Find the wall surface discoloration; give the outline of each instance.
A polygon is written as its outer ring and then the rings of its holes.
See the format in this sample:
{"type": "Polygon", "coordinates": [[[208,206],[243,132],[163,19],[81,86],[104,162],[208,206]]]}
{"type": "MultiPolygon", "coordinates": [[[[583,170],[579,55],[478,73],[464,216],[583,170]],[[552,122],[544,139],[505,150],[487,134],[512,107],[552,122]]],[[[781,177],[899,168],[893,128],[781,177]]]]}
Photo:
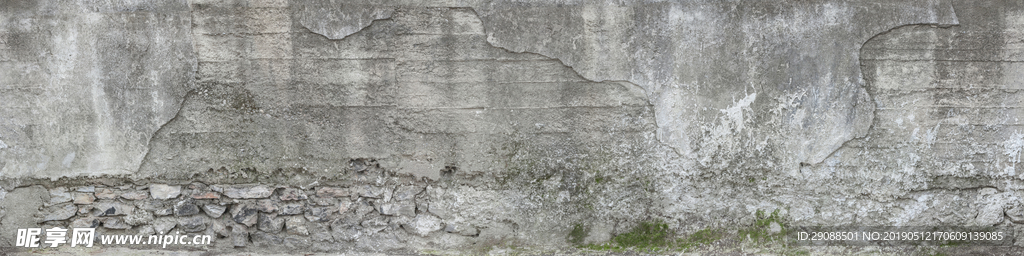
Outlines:
{"type": "Polygon", "coordinates": [[[435,250],[499,252],[508,247],[569,248],[574,240],[602,244],[645,221],[662,220],[679,235],[715,227],[733,232],[754,222],[756,212],[777,210],[789,225],[933,226],[970,225],[1024,228],[1023,172],[1018,167],[1024,147],[1019,90],[1024,81],[1024,6],[1014,1],[595,1],[308,1],[304,0],[8,2],[0,4],[0,224],[0,246],[11,244],[11,228],[40,226],[99,226],[101,234],[144,234],[174,232],[213,235],[218,242],[206,248],[222,252],[421,252],[435,250]]]}
{"type": "Polygon", "coordinates": [[[624,4],[608,1],[594,4],[514,3],[493,4],[479,10],[489,32],[489,41],[494,45],[519,52],[533,52],[560,59],[589,79],[599,81],[611,80],[630,81],[644,88],[656,108],[659,139],[679,152],[685,158],[697,160],[694,167],[717,169],[736,168],[736,159],[747,159],[753,167],[775,163],[794,169],[801,163],[817,164],[846,141],[864,135],[871,122],[873,107],[869,96],[864,90],[857,59],[860,45],[876,34],[901,25],[920,24],[955,25],[958,18],[948,2],[924,1],[897,3],[874,1],[773,1],[753,3],[718,1],[655,2],[624,4]],[[750,95],[760,95],[743,111],[729,109],[750,95]]]}
{"type": "Polygon", "coordinates": [[[159,127],[174,117],[186,92],[192,88],[195,59],[191,41],[189,9],[185,1],[168,1],[151,4],[142,3],[42,2],[29,1],[24,4],[8,4],[2,10],[0,57],[0,125],[0,178],[49,178],[131,174],[137,171],[148,148],[150,138],[159,127]]]}

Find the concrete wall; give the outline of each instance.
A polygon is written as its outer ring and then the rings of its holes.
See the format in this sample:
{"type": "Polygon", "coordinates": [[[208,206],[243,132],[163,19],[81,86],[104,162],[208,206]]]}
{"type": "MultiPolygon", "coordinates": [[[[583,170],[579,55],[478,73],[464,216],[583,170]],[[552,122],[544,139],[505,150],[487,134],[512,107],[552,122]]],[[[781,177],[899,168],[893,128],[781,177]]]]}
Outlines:
{"type": "Polygon", "coordinates": [[[16,228],[43,226],[94,226],[109,234],[184,232],[217,236],[213,249],[223,251],[414,251],[433,249],[465,251],[510,246],[566,248],[571,230],[584,226],[588,243],[602,243],[646,220],[663,220],[681,234],[708,227],[733,229],[751,224],[757,211],[779,210],[790,225],[976,225],[1015,228],[1024,223],[1023,176],[1015,170],[1024,147],[1018,87],[1024,84],[1024,5],[1011,1],[615,1],[196,1],[14,1],[0,4],[0,245],[10,246],[16,228]]]}

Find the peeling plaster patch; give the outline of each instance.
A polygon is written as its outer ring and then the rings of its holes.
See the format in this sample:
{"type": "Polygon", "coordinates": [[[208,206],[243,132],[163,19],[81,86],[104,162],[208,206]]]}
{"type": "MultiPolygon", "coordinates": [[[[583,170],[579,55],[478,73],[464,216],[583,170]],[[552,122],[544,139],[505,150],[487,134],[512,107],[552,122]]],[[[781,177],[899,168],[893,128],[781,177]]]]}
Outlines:
{"type": "Polygon", "coordinates": [[[50,160],[51,160],[51,157],[46,155],[42,155],[41,158],[42,158],[40,162],[36,164],[35,169],[36,172],[42,171],[46,169],[50,160]]]}
{"type": "Polygon", "coordinates": [[[440,172],[443,167],[439,164],[434,163],[434,161],[425,160],[419,159],[402,159],[402,160],[399,166],[399,172],[412,174],[418,177],[426,177],[432,180],[439,180],[440,176],[440,172]]]}
{"type": "Polygon", "coordinates": [[[1017,131],[1015,131],[1011,138],[1003,142],[1004,154],[1008,157],[1008,161],[1013,164],[1020,163],[1021,152],[1024,147],[1024,134],[1022,134],[1017,131]]]}
{"type": "Polygon", "coordinates": [[[936,140],[937,133],[941,123],[940,124],[936,124],[933,128],[926,131],[926,133],[925,142],[930,146],[934,144],[936,140]]]}
{"type": "Polygon", "coordinates": [[[56,178],[128,173],[139,168],[147,150],[149,140],[159,126],[173,118],[184,95],[192,87],[196,64],[190,36],[191,13],[187,1],[71,1],[36,5],[5,15],[22,22],[24,26],[0,26],[2,36],[44,33],[49,36],[22,37],[18,44],[0,44],[0,55],[16,67],[31,67],[47,71],[14,72],[15,76],[0,76],[4,89],[0,113],[11,118],[0,122],[0,131],[16,131],[4,136],[0,149],[16,146],[16,150],[4,151],[4,162],[0,163],[6,176],[30,178],[56,178]],[[39,93],[38,88],[48,88],[46,93],[39,93]]]}
{"type": "Polygon", "coordinates": [[[726,109],[720,111],[724,114],[724,118],[728,121],[731,121],[736,132],[742,131],[744,127],[744,122],[743,111],[745,110],[752,111],[750,105],[753,103],[757,96],[757,93],[753,93],[746,96],[738,102],[732,106],[726,109]]]}
{"type": "Polygon", "coordinates": [[[903,207],[903,211],[897,218],[893,220],[893,224],[898,226],[903,225],[915,219],[922,213],[926,210],[930,208],[928,205],[928,200],[932,197],[930,196],[926,195],[917,197],[914,202],[910,204],[903,207]]]}
{"type": "Polygon", "coordinates": [[[374,6],[369,4],[335,3],[332,1],[313,1],[303,0],[298,4],[302,9],[299,19],[300,24],[314,33],[322,35],[330,39],[342,39],[347,36],[357,32],[369,26],[374,20],[389,19],[395,10],[395,7],[388,7],[374,6]]]}
{"type": "MultiPolygon", "coordinates": [[[[900,16],[881,15],[873,8],[892,8],[847,2],[827,4],[824,9],[814,4],[795,4],[781,10],[738,16],[763,18],[739,19],[718,13],[737,11],[736,3],[685,1],[666,3],[637,2],[598,11],[605,15],[588,15],[596,7],[585,4],[513,4],[521,1],[500,1],[491,4],[474,7],[483,20],[490,44],[515,52],[531,52],[558,59],[591,81],[625,80],[644,88],[655,107],[659,140],[689,158],[726,157],[750,154],[703,146],[717,139],[701,135],[701,129],[691,128],[714,126],[716,109],[722,109],[728,98],[744,95],[750,85],[761,89],[762,98],[771,99],[801,91],[811,92],[812,96],[798,102],[799,106],[768,115],[784,116],[779,123],[760,123],[744,127],[748,134],[720,142],[739,145],[748,140],[764,141],[767,137],[779,135],[807,138],[803,140],[768,141],[783,150],[771,161],[794,167],[800,162],[819,163],[849,140],[864,136],[873,118],[873,104],[861,86],[863,82],[857,60],[858,52],[862,43],[888,29],[908,24],[952,25],[959,23],[948,1],[923,2],[900,6],[900,16]],[[829,36],[853,39],[844,42],[806,40],[818,36],[824,32],[829,36]],[[622,33],[608,32],[621,27],[642,27],[637,31],[622,33]],[[620,49],[634,54],[622,56],[606,49],[620,49]],[[714,52],[738,53],[717,56],[714,52]],[[580,15],[554,15],[568,12],[580,15]],[[848,24],[866,24],[854,28],[848,24]],[[800,16],[804,13],[816,13],[810,16],[800,16]],[[619,11],[620,7],[634,11],[619,11]]],[[[759,116],[767,106],[755,102],[751,107],[760,119],[771,120],[772,116],[759,116]]]]}
{"type": "Polygon", "coordinates": [[[70,167],[72,162],[74,161],[76,154],[75,152],[70,152],[72,153],[68,153],[64,158],[62,162],[62,166],[65,168],[69,168],[70,167]]]}

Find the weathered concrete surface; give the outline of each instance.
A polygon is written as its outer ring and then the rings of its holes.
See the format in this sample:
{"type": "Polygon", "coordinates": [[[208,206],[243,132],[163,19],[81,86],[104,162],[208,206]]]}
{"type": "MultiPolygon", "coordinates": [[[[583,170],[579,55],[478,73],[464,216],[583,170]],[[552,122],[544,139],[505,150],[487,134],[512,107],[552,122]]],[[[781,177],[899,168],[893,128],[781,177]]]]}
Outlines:
{"type": "Polygon", "coordinates": [[[876,104],[875,121],[865,137],[850,141],[822,164],[801,168],[801,177],[818,192],[832,197],[819,197],[811,200],[841,200],[860,205],[847,214],[826,220],[805,205],[794,218],[833,223],[888,223],[906,225],[961,225],[975,223],[989,225],[1010,222],[985,221],[985,216],[1004,216],[998,212],[1021,206],[1021,175],[1016,169],[1020,154],[1021,94],[1024,54],[1021,50],[1024,6],[1018,2],[954,3],[961,25],[942,29],[929,26],[905,26],[879,35],[863,46],[862,65],[868,84],[867,89],[876,104]]]}
{"type": "Polygon", "coordinates": [[[137,171],[148,148],[149,140],[158,128],[174,117],[186,92],[192,88],[195,59],[189,32],[191,24],[189,7],[185,1],[155,1],[151,3],[76,1],[15,1],[4,3],[0,10],[0,107],[0,178],[49,178],[131,174],[137,171]]]}
{"type": "Polygon", "coordinates": [[[511,246],[564,248],[574,227],[586,227],[586,242],[601,243],[645,220],[660,218],[682,233],[709,227],[749,226],[754,211],[780,209],[791,225],[977,225],[1018,227],[1024,216],[1020,175],[1015,168],[1023,147],[1019,117],[1024,10],[1018,2],[918,1],[642,1],[630,3],[569,1],[280,1],[204,1],[145,3],[5,3],[0,64],[10,66],[0,78],[0,201],[0,223],[20,226],[98,224],[107,233],[183,232],[215,235],[217,251],[352,251],[483,250],[511,246]],[[11,216],[9,206],[41,205],[11,216]],[[66,220],[61,219],[74,206],[79,212],[66,220]]]}
{"type": "MultiPolygon", "coordinates": [[[[562,244],[567,222],[587,217],[627,218],[640,215],[650,206],[643,188],[627,188],[650,173],[636,164],[653,160],[651,153],[658,152],[652,110],[640,88],[625,82],[594,83],[578,76],[573,70],[552,59],[533,54],[513,53],[488,45],[481,21],[470,8],[416,8],[393,11],[390,19],[378,21],[356,33],[335,41],[307,30],[305,23],[262,23],[249,20],[243,28],[207,21],[230,11],[239,20],[303,18],[306,8],[202,5],[195,8],[193,36],[199,57],[198,89],[186,99],[179,116],[155,135],[151,151],[137,178],[200,179],[209,182],[265,182],[263,177],[284,174],[293,176],[276,182],[309,187],[319,176],[335,180],[350,180],[362,177],[365,161],[351,159],[374,159],[373,164],[389,170],[447,184],[428,188],[429,214],[414,219],[408,240],[432,241],[453,248],[468,241],[494,243],[509,239],[524,239],[542,244],[562,244]],[[433,227],[434,214],[444,218],[446,223],[484,227],[481,237],[455,239],[441,236],[424,236],[424,227],[433,227]],[[617,176],[623,183],[593,184],[594,177],[617,176]],[[597,205],[618,205],[613,210],[597,211],[597,205]],[[519,228],[538,232],[517,233],[519,228]]],[[[378,191],[353,191],[361,197],[389,200],[378,191]]],[[[361,245],[387,249],[398,245],[361,245]]]]}
{"type": "Polygon", "coordinates": [[[533,52],[559,59],[589,79],[630,81],[644,88],[656,109],[659,139],[688,159],[697,160],[691,168],[728,169],[740,165],[762,166],[781,165],[787,169],[796,169],[799,163],[817,164],[846,141],[864,135],[871,123],[873,107],[869,95],[865,92],[857,60],[859,48],[868,38],[897,26],[908,24],[956,25],[958,19],[947,1],[886,2],[882,1],[763,1],[755,3],[732,1],[655,2],[623,4],[612,1],[600,1],[591,4],[569,3],[564,4],[536,3],[527,4],[493,3],[479,10],[492,44],[518,52],[533,52]]]}

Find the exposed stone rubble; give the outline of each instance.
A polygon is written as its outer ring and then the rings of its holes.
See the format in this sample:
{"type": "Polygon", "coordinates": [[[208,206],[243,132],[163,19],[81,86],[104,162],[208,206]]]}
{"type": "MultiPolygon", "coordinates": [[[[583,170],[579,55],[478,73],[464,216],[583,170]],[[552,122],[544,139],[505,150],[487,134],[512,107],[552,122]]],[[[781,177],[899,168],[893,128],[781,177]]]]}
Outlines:
{"type": "Polygon", "coordinates": [[[57,187],[49,189],[51,206],[45,209],[46,216],[38,221],[41,226],[98,227],[100,234],[205,234],[229,241],[220,246],[245,247],[251,246],[274,247],[285,241],[292,247],[312,246],[311,241],[352,241],[357,238],[400,232],[421,237],[443,233],[472,237],[479,235],[479,230],[471,225],[450,223],[427,210],[428,199],[425,188],[430,187],[431,183],[392,176],[377,167],[373,167],[381,177],[365,183],[312,186],[306,188],[287,186],[272,187],[256,184],[205,184],[196,182],[177,184],[142,184],[114,187],[96,186],[94,190],[78,190],[74,187],[57,187]],[[225,196],[208,196],[212,191],[225,196]],[[389,180],[383,183],[375,182],[380,179],[389,180]]]}

